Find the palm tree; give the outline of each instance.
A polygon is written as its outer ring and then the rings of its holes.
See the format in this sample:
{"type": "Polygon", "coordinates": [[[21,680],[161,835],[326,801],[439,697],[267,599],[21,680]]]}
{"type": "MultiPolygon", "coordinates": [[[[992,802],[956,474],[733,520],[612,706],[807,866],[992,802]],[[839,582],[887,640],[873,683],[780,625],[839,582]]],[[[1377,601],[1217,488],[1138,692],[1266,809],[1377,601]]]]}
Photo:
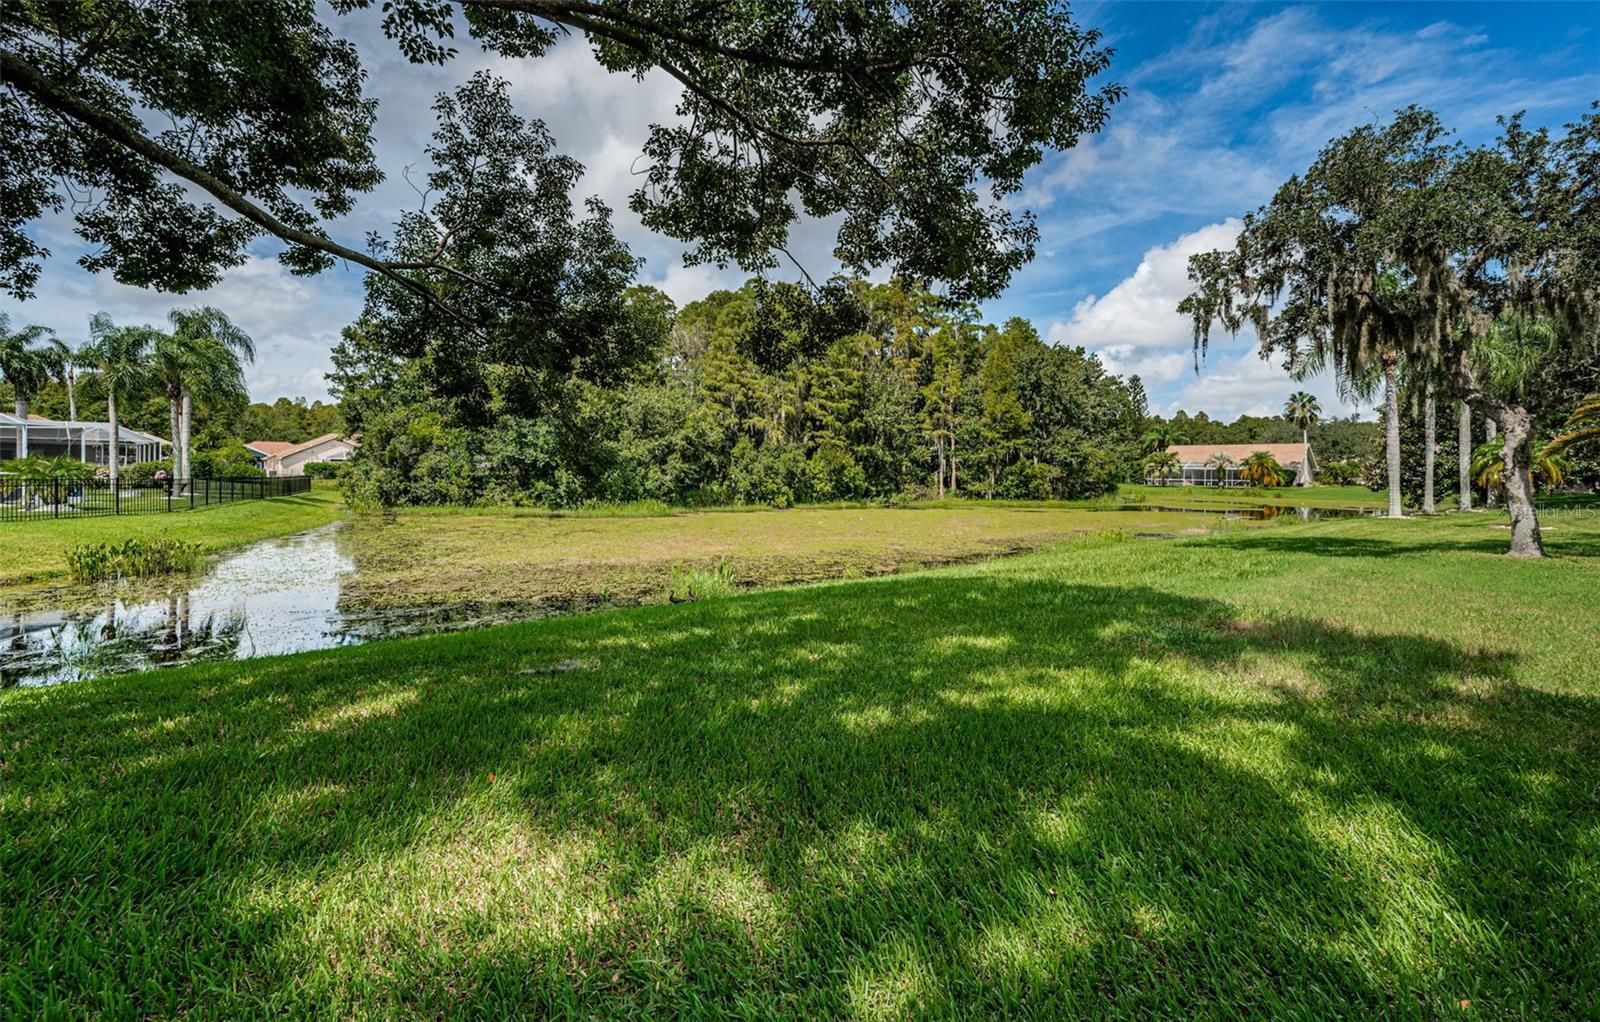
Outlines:
{"type": "Polygon", "coordinates": [[[1173,424],[1162,422],[1151,425],[1142,436],[1142,443],[1146,453],[1161,452],[1172,446],[1185,443],[1186,437],[1183,432],[1173,424]]]}
{"type": "MultiPolygon", "coordinates": [[[[56,341],[50,328],[37,325],[25,326],[15,332],[11,332],[9,316],[0,312],[0,376],[13,388],[15,413],[18,418],[26,420],[32,399],[50,379],[65,347],[56,341]]],[[[25,456],[27,451],[21,450],[18,456],[25,456]]]]}
{"type": "Polygon", "coordinates": [[[1166,450],[1159,450],[1147,456],[1143,463],[1147,479],[1155,479],[1163,481],[1181,476],[1182,466],[1176,454],[1166,450]]]}
{"type": "MultiPolygon", "coordinates": [[[[1529,476],[1535,488],[1559,486],[1571,470],[1571,464],[1552,442],[1533,446],[1530,457],[1529,476]]],[[[1478,483],[1491,493],[1503,492],[1505,471],[1504,444],[1495,439],[1481,444],[1473,451],[1472,460],[1473,473],[1478,483]]]]}
{"type": "Polygon", "coordinates": [[[86,367],[93,370],[92,382],[96,388],[104,393],[107,403],[109,426],[108,449],[109,475],[114,490],[119,475],[120,437],[118,398],[131,398],[146,388],[151,380],[150,353],[158,332],[149,327],[119,327],[102,311],[91,318],[89,343],[83,350],[86,367]]]}
{"type": "Polygon", "coordinates": [[[1553,453],[1563,455],[1574,447],[1600,441],[1600,395],[1592,395],[1582,400],[1569,417],[1566,424],[1570,429],[1550,442],[1547,446],[1553,453]]]}
{"type": "Polygon", "coordinates": [[[1288,480],[1287,474],[1269,451],[1256,451],[1247,457],[1241,465],[1240,477],[1257,486],[1284,486],[1288,480]]]}
{"type": "Polygon", "coordinates": [[[174,332],[158,335],[154,348],[156,375],[168,396],[174,448],[174,478],[187,481],[190,477],[190,444],[193,400],[197,397],[217,404],[247,399],[243,363],[252,363],[256,353],[252,338],[220,311],[212,307],[173,310],[168,316],[174,332]]]}
{"type": "Polygon", "coordinates": [[[1208,457],[1206,464],[1216,471],[1216,477],[1215,484],[1220,487],[1226,485],[1227,479],[1227,470],[1234,467],[1236,463],[1232,457],[1225,452],[1219,451],[1208,457]]]}
{"type": "MultiPolygon", "coordinates": [[[[1284,416],[1301,431],[1303,444],[1309,453],[1309,428],[1319,420],[1321,411],[1318,399],[1313,395],[1304,391],[1298,391],[1290,395],[1284,407],[1284,416]]],[[[1312,482],[1309,466],[1310,462],[1309,457],[1303,457],[1296,484],[1302,486],[1310,486],[1312,482]]]]}

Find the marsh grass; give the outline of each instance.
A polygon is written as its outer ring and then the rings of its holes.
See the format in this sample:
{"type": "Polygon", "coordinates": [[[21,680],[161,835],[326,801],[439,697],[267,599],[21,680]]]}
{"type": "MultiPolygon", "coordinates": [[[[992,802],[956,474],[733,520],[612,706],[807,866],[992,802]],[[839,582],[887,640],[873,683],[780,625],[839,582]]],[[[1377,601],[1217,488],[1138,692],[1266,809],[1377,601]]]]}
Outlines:
{"type": "Polygon", "coordinates": [[[67,564],[74,581],[81,583],[150,578],[194,571],[203,563],[205,555],[200,543],[163,536],[151,536],[112,542],[84,544],[73,548],[66,554],[67,564]]]}
{"type": "Polygon", "coordinates": [[[1241,1018],[1549,1019],[1591,1017],[1600,996],[1600,676],[1595,675],[1600,525],[1551,533],[1552,562],[1513,562],[1489,516],[1300,523],[1162,543],[1086,541],[1015,559],[921,574],[764,592],[0,695],[0,1014],[18,1018],[1241,1018]]]}
{"type": "Polygon", "coordinates": [[[669,600],[674,603],[689,602],[726,597],[735,594],[734,569],[725,559],[710,569],[689,569],[673,568],[669,600]]]}

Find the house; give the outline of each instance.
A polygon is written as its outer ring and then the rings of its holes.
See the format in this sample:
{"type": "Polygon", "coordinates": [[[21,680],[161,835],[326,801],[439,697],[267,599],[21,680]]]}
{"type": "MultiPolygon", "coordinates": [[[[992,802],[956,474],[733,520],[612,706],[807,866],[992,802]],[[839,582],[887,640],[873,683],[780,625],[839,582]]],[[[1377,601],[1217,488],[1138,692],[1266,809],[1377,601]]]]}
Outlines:
{"type": "Polygon", "coordinates": [[[244,445],[254,458],[256,467],[265,471],[265,464],[269,458],[298,446],[293,442],[257,440],[248,442],[244,445]]]}
{"type": "Polygon", "coordinates": [[[1176,485],[1235,486],[1249,485],[1240,477],[1240,469],[1246,459],[1258,452],[1267,452],[1297,482],[1302,476],[1302,469],[1306,480],[1313,478],[1317,470],[1314,454],[1307,443],[1263,443],[1259,444],[1193,444],[1168,446],[1167,452],[1175,455],[1181,467],[1181,474],[1177,479],[1159,481],[1176,485]],[[1219,454],[1225,454],[1232,461],[1225,471],[1225,478],[1219,481],[1217,463],[1213,460],[1219,454]]]}
{"type": "Polygon", "coordinates": [[[315,462],[343,462],[348,460],[358,445],[357,440],[330,433],[299,444],[282,444],[258,441],[245,445],[259,451],[264,445],[272,450],[266,456],[261,466],[268,476],[296,476],[305,475],[305,465],[315,462]]]}
{"type": "MultiPolygon", "coordinates": [[[[47,457],[67,456],[95,465],[110,465],[112,446],[109,422],[53,420],[34,415],[22,418],[12,414],[0,413],[0,462],[28,456],[47,457]]],[[[166,456],[170,442],[157,436],[119,426],[116,448],[119,465],[158,460],[166,456]]]]}

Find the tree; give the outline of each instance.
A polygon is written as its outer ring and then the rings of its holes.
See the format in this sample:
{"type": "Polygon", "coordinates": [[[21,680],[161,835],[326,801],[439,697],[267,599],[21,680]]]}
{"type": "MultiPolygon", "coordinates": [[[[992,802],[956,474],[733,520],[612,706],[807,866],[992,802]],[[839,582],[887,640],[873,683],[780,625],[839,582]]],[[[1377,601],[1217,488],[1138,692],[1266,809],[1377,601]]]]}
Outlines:
{"type": "Polygon", "coordinates": [[[1548,447],[1553,454],[1563,454],[1577,447],[1600,441],[1600,395],[1594,395],[1583,400],[1574,410],[1566,421],[1566,425],[1571,428],[1556,438],[1548,447]]]}
{"type": "Polygon", "coordinates": [[[1287,485],[1288,475],[1269,451],[1256,451],[1246,457],[1240,467],[1240,477],[1255,486],[1268,487],[1277,487],[1287,485]]]}
{"type": "MultiPolygon", "coordinates": [[[[1314,395],[1304,391],[1297,391],[1288,398],[1285,405],[1284,414],[1301,432],[1302,442],[1309,452],[1309,433],[1311,426],[1317,422],[1321,414],[1320,403],[1314,395]]],[[[1312,481],[1308,456],[1302,460],[1296,483],[1301,486],[1310,486],[1312,481]]]]}
{"type": "Polygon", "coordinates": [[[1176,454],[1166,450],[1158,450],[1146,456],[1143,463],[1146,479],[1153,479],[1163,482],[1180,477],[1182,473],[1181,463],[1176,454]]]}
{"type": "Polygon", "coordinates": [[[1157,421],[1146,430],[1141,439],[1141,443],[1146,453],[1165,451],[1167,448],[1188,442],[1183,430],[1171,423],[1157,421]]]}
{"type": "MultiPolygon", "coordinates": [[[[839,218],[836,252],[853,269],[892,263],[911,278],[946,281],[958,296],[991,297],[1034,252],[1034,219],[1006,202],[1048,149],[1065,149],[1101,127],[1121,88],[1088,84],[1108,68],[1111,52],[1054,0],[994,4],[855,1],[819,6],[798,0],[754,4],[574,3],[527,0],[404,0],[382,5],[384,31],[416,63],[450,61],[457,24],[490,51],[521,60],[542,57],[567,33],[582,33],[605,68],[638,79],[657,69],[682,87],[678,121],[652,126],[642,146],[641,186],[630,201],[647,226],[692,244],[689,260],[769,268],[800,213],[839,218]]],[[[363,73],[354,49],[322,22],[328,9],[292,0],[231,4],[104,0],[10,5],[0,45],[0,71],[9,91],[0,115],[6,206],[0,224],[0,283],[19,297],[31,291],[46,252],[24,228],[89,193],[95,200],[73,211],[79,233],[96,249],[86,264],[128,283],[180,292],[214,283],[222,269],[242,262],[248,242],[267,234],[285,242],[282,260],[298,273],[347,259],[473,326],[483,304],[466,308],[440,285],[463,280],[452,220],[425,252],[367,251],[332,240],[324,228],[381,179],[373,154],[374,102],[362,93],[363,73]]],[[[372,6],[372,0],[333,0],[334,14],[372,6]]]]}
{"type": "MultiPolygon", "coordinates": [[[[63,359],[64,348],[49,328],[38,325],[27,325],[12,333],[8,315],[0,311],[0,376],[11,386],[14,397],[14,409],[17,417],[26,420],[32,399],[50,379],[63,359]]],[[[23,447],[18,453],[18,457],[27,457],[25,431],[22,436],[23,447]]]]}
{"type": "Polygon", "coordinates": [[[87,366],[94,372],[87,382],[103,394],[107,404],[109,427],[108,447],[109,477],[114,490],[119,477],[120,449],[120,424],[118,401],[137,395],[150,385],[152,378],[150,357],[158,331],[146,326],[118,327],[104,312],[95,314],[90,323],[90,340],[84,351],[87,366]]]}
{"type": "MultiPolygon", "coordinates": [[[[1530,478],[1535,485],[1546,488],[1560,486],[1570,468],[1570,464],[1555,444],[1535,444],[1529,460],[1530,478]]],[[[1472,455],[1473,472],[1477,483],[1493,493],[1505,485],[1505,447],[1497,440],[1490,440],[1475,448],[1472,455]]]]}
{"type": "Polygon", "coordinates": [[[210,306],[175,310],[168,314],[173,333],[157,335],[153,351],[156,375],[169,397],[173,427],[174,478],[186,481],[191,479],[192,404],[197,396],[214,404],[243,405],[248,399],[242,364],[254,361],[254,341],[222,312],[210,306]]]}
{"type": "Polygon", "coordinates": [[[1592,337],[1600,291],[1600,113],[1588,113],[1559,136],[1523,128],[1519,117],[1507,118],[1497,143],[1468,151],[1452,141],[1433,113],[1409,107],[1384,126],[1364,126],[1330,143],[1306,173],[1289,179],[1269,204],[1247,218],[1235,250],[1196,255],[1189,266],[1196,289],[1179,307],[1194,316],[1196,352],[1203,354],[1210,325],[1218,321],[1233,332],[1249,321],[1260,335],[1262,356],[1282,355],[1294,368],[1328,362],[1342,375],[1378,359],[1397,368],[1402,355],[1447,374],[1452,392],[1497,425],[1507,444],[1505,491],[1512,524],[1511,555],[1543,556],[1527,470],[1535,423],[1529,408],[1486,389],[1476,370],[1472,349],[1503,317],[1544,315],[1565,325],[1568,346],[1592,337]]]}
{"type": "Polygon", "coordinates": [[[1220,487],[1226,485],[1228,470],[1234,468],[1236,463],[1232,456],[1221,450],[1211,455],[1206,462],[1207,466],[1214,470],[1216,475],[1215,484],[1220,487]]]}

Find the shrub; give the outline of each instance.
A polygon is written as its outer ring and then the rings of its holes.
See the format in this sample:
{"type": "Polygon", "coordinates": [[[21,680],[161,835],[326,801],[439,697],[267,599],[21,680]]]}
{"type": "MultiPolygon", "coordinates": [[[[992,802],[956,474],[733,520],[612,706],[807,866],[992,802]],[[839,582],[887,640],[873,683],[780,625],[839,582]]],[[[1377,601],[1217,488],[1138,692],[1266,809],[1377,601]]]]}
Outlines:
{"type": "Polygon", "coordinates": [[[302,467],[305,475],[313,479],[328,479],[337,478],[342,472],[346,463],[342,462],[309,462],[302,467]]]}
{"type": "Polygon", "coordinates": [[[204,555],[199,544],[165,537],[131,538],[118,543],[106,542],[79,545],[67,553],[67,563],[75,581],[86,583],[117,579],[140,578],[193,571],[200,565],[204,555]]]}
{"type": "Polygon", "coordinates": [[[674,567],[672,574],[672,584],[669,596],[670,602],[692,602],[729,596],[734,593],[732,566],[724,560],[711,570],[695,569],[684,571],[674,567]]]}
{"type": "Polygon", "coordinates": [[[1025,500],[1038,500],[1049,499],[1053,494],[1056,472],[1052,466],[1034,463],[1029,460],[1022,460],[1011,465],[1001,472],[996,487],[996,495],[1004,499],[1025,500]]]}
{"type": "Polygon", "coordinates": [[[155,486],[157,472],[165,472],[170,479],[172,473],[172,463],[170,459],[142,462],[119,467],[119,485],[137,487],[155,486]]]}

